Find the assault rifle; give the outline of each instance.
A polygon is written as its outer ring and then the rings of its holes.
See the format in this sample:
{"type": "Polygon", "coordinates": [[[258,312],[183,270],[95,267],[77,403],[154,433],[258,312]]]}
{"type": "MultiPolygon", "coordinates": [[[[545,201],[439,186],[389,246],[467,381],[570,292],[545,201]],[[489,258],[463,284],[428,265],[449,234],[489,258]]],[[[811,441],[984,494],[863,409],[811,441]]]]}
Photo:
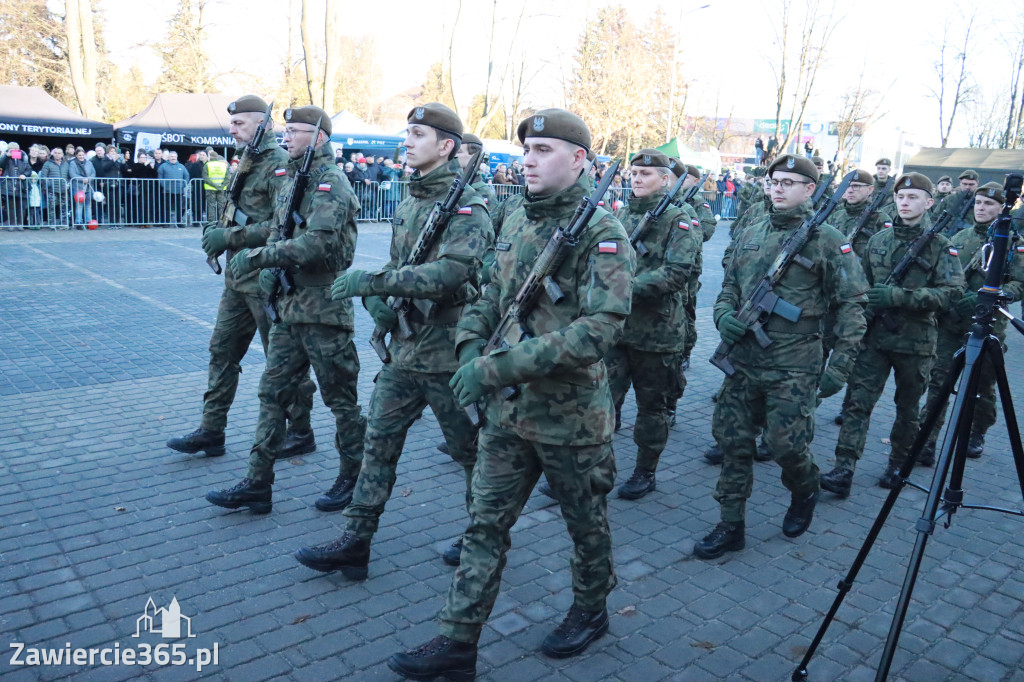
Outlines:
{"type": "MultiPolygon", "coordinates": [[[[803,309],[785,300],[773,290],[793,262],[808,270],[813,269],[815,262],[799,254],[816,230],[825,222],[850,184],[856,177],[856,170],[846,175],[836,191],[825,204],[821,207],[786,239],[778,255],[766,274],[761,279],[747,300],[735,316],[737,320],[746,324],[762,348],[768,348],[773,342],[763,328],[773,314],[791,322],[797,322],[803,309]]],[[[722,340],[709,362],[731,377],[736,370],[728,358],[734,345],[722,340]]]]}
{"type": "MultiPolygon", "coordinates": [[[[912,265],[917,264],[927,271],[932,268],[932,264],[920,255],[935,236],[944,232],[954,220],[958,219],[959,211],[959,206],[956,214],[948,209],[944,209],[938,220],[927,230],[913,240],[902,257],[884,281],[884,285],[888,286],[899,287],[908,273],[912,265]]],[[[897,311],[891,308],[886,308],[868,317],[870,322],[877,318],[889,332],[896,333],[902,328],[903,320],[897,311]]],[[[969,202],[965,199],[963,203],[969,202]]]]}
{"type": "MultiPolygon", "coordinates": [[[[620,165],[617,160],[603,177],[593,194],[582,198],[567,226],[556,228],[535,262],[532,269],[482,350],[481,355],[487,355],[497,350],[508,348],[533,337],[524,325],[527,319],[537,304],[542,293],[546,294],[551,302],[556,304],[564,298],[564,294],[554,279],[554,275],[586,229],[611,183],[620,165]]],[[[497,392],[505,400],[513,399],[518,393],[518,387],[504,387],[497,392]]],[[[466,411],[475,424],[480,417],[471,406],[466,411]]]]}
{"type": "Polygon", "coordinates": [[[657,222],[672,203],[672,199],[679,190],[686,177],[685,173],[678,178],[674,186],[667,192],[653,209],[647,211],[629,236],[630,243],[640,256],[646,256],[650,251],[641,240],[644,234],[650,225],[657,222]]]}
{"type": "Polygon", "coordinates": [[[892,195],[892,189],[894,182],[894,178],[890,177],[880,191],[876,192],[872,199],[870,204],[865,208],[853,229],[847,236],[847,240],[852,244],[865,227],[870,217],[879,207],[888,195],[892,195]]]}
{"type": "MultiPolygon", "coordinates": [[[[256,129],[252,139],[245,147],[239,165],[231,179],[228,191],[228,204],[218,221],[217,228],[228,228],[234,225],[244,226],[248,223],[249,217],[239,209],[237,205],[246,180],[251,172],[255,159],[261,152],[260,147],[267,128],[269,124],[274,103],[272,101],[268,106],[263,119],[256,129]]],[[[222,274],[222,269],[218,254],[207,258],[207,263],[216,275],[222,274]]]]}
{"type": "MultiPolygon", "coordinates": [[[[320,131],[321,118],[317,122],[312,143],[306,148],[301,165],[296,173],[286,201],[287,210],[283,224],[278,227],[279,240],[287,240],[293,237],[296,226],[301,225],[305,220],[298,212],[307,191],[311,168],[315,152],[315,144],[320,131]]],[[[283,267],[270,268],[276,280],[274,288],[263,305],[268,318],[276,324],[281,321],[276,305],[277,300],[281,294],[288,295],[294,290],[294,282],[291,274],[283,267]]]]}
{"type": "Polygon", "coordinates": [[[816,184],[816,188],[815,192],[812,196],[811,201],[813,209],[817,210],[829,186],[834,178],[834,174],[830,173],[823,173],[819,178],[819,180],[816,184]]]}
{"type": "MultiPolygon", "coordinates": [[[[691,201],[702,188],[704,184],[710,176],[710,170],[696,183],[692,185],[685,195],[677,202],[674,202],[677,207],[682,207],[683,204],[691,201]]],[[[686,178],[685,170],[681,178],[686,178]]]]}
{"type": "MultiPolygon", "coordinates": [[[[451,184],[443,201],[436,202],[423,227],[412,250],[403,263],[402,267],[419,265],[423,263],[452,218],[459,211],[459,203],[465,189],[478,169],[483,151],[479,150],[471,159],[461,173],[451,184]]],[[[392,311],[396,312],[398,323],[397,336],[402,339],[412,338],[414,332],[408,321],[410,305],[415,305],[426,318],[437,304],[429,300],[392,297],[387,302],[392,311]]],[[[384,363],[390,362],[390,356],[385,339],[389,329],[376,325],[370,337],[370,344],[384,363]]]]}
{"type": "Polygon", "coordinates": [[[943,214],[950,212],[956,219],[952,221],[944,228],[944,235],[951,238],[961,227],[962,221],[964,221],[969,212],[973,210],[975,196],[975,192],[968,192],[961,200],[957,207],[943,210],[943,214]]]}

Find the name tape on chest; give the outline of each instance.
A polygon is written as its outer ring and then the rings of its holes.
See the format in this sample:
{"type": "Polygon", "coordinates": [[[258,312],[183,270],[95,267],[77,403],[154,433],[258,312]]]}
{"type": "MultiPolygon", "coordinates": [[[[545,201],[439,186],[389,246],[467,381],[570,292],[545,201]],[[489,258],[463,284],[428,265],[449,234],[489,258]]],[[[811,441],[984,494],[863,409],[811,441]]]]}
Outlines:
{"type": "Polygon", "coordinates": [[[330,192],[332,187],[331,183],[319,183],[317,189],[319,191],[330,192]]]}
{"type": "Polygon", "coordinates": [[[618,246],[617,242],[611,241],[607,241],[605,242],[600,242],[598,245],[598,253],[609,254],[618,254],[618,246]]]}
{"type": "Polygon", "coordinates": [[[287,172],[285,168],[279,168],[274,170],[274,175],[278,177],[284,176],[288,173],[287,172]]]}
{"type": "Polygon", "coordinates": [[[472,208],[468,206],[464,207],[460,207],[457,212],[458,215],[472,215],[472,208]]]}
{"type": "Polygon", "coordinates": [[[511,247],[511,242],[502,242],[500,241],[495,243],[495,250],[505,252],[509,251],[511,247]]]}
{"type": "Polygon", "coordinates": [[[848,254],[852,252],[853,250],[851,244],[847,243],[846,243],[840,246],[840,252],[843,254],[848,254]]]}

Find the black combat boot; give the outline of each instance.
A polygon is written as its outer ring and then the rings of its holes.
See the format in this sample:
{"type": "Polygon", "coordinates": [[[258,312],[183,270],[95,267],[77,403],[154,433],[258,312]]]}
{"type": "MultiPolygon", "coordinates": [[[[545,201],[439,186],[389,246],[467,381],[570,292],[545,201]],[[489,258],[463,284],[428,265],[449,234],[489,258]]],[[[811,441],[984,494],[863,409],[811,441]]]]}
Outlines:
{"type": "Polygon", "coordinates": [[[888,463],[884,472],[878,482],[879,487],[887,489],[894,489],[898,484],[900,479],[898,466],[890,462],[888,463]]]}
{"type": "Polygon", "coordinates": [[[935,463],[935,453],[937,445],[937,442],[933,440],[929,440],[925,445],[919,454],[916,463],[921,466],[926,467],[932,467],[935,463]]]}
{"type": "Polygon", "coordinates": [[[979,433],[972,433],[970,437],[966,453],[966,456],[973,459],[980,458],[984,449],[984,435],[979,433]]]}
{"type": "Polygon", "coordinates": [[[762,438],[758,445],[754,458],[757,462],[768,462],[773,460],[772,456],[762,436],[762,438]]]}
{"type": "Polygon", "coordinates": [[[450,450],[448,445],[446,441],[443,441],[436,446],[437,450],[442,453],[448,455],[450,454],[450,450]]]}
{"type": "Polygon", "coordinates": [[[286,434],[284,439],[276,455],[276,459],[283,459],[310,453],[314,452],[316,449],[314,434],[311,430],[304,432],[298,432],[290,429],[286,434]]]}
{"type": "Polygon", "coordinates": [[[446,549],[442,555],[442,559],[445,564],[452,566],[459,566],[463,544],[463,540],[461,537],[446,549]]]}
{"type": "Polygon", "coordinates": [[[844,416],[843,412],[838,412],[834,418],[834,423],[837,425],[842,425],[844,421],[844,416]]]}
{"type": "Polygon", "coordinates": [[[745,526],[742,521],[737,523],[725,522],[720,522],[711,533],[695,544],[694,551],[695,556],[702,559],[714,559],[722,556],[725,552],[742,550],[745,545],[745,526]]]}
{"type": "Polygon", "coordinates": [[[573,604],[562,623],[542,641],[541,651],[546,655],[553,658],[563,658],[573,656],[583,652],[590,644],[608,631],[608,614],[606,609],[601,611],[586,611],[573,604]]]}
{"type": "Polygon", "coordinates": [[[724,451],[716,444],[704,452],[704,457],[707,462],[713,465],[721,465],[724,460],[724,451]]]}
{"type": "Polygon", "coordinates": [[[315,506],[318,510],[328,512],[338,511],[342,510],[350,504],[353,494],[356,482],[356,478],[343,476],[339,475],[330,489],[315,501],[315,506]]]}
{"type": "Polygon", "coordinates": [[[849,497],[852,487],[853,471],[847,468],[837,467],[831,471],[820,475],[820,484],[821,488],[835,494],[844,500],[849,497]]]}
{"type": "Polygon", "coordinates": [[[225,436],[223,431],[211,431],[200,427],[184,437],[171,438],[167,442],[167,447],[183,453],[192,454],[202,451],[209,457],[221,456],[225,454],[225,436]]]}
{"type": "Polygon", "coordinates": [[[807,496],[791,495],[791,503],[784,518],[783,527],[784,536],[795,538],[803,534],[809,527],[811,523],[815,506],[819,496],[819,491],[807,496]]]}
{"type": "Polygon", "coordinates": [[[619,487],[617,494],[618,498],[629,500],[637,500],[654,491],[656,487],[655,472],[646,470],[636,467],[628,481],[619,487]]]}
{"type": "Polygon", "coordinates": [[[229,509],[237,509],[241,507],[248,507],[253,514],[266,514],[272,511],[272,490],[270,481],[260,481],[246,478],[232,488],[218,491],[211,491],[206,494],[206,500],[214,505],[229,509]]]}
{"type": "Polygon", "coordinates": [[[388,659],[387,665],[393,671],[407,678],[421,680],[431,680],[438,676],[443,676],[455,682],[472,682],[476,676],[477,643],[456,641],[441,635],[415,649],[394,655],[388,659]]]}
{"type": "Polygon", "coordinates": [[[323,572],[338,570],[347,578],[351,580],[365,580],[367,576],[370,551],[370,540],[360,538],[347,530],[341,537],[329,543],[322,545],[302,548],[295,552],[294,557],[298,562],[312,569],[323,572]]]}

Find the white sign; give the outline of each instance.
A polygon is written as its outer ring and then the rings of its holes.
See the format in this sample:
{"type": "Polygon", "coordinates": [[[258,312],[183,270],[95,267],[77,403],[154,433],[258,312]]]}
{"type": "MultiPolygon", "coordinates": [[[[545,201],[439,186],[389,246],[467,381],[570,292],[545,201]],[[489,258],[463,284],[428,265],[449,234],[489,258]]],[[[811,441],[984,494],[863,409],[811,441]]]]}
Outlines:
{"type": "Polygon", "coordinates": [[[138,162],[138,157],[139,151],[145,151],[147,155],[152,156],[154,150],[160,148],[161,144],[161,135],[158,133],[139,132],[135,134],[136,138],[134,161],[138,162]]]}

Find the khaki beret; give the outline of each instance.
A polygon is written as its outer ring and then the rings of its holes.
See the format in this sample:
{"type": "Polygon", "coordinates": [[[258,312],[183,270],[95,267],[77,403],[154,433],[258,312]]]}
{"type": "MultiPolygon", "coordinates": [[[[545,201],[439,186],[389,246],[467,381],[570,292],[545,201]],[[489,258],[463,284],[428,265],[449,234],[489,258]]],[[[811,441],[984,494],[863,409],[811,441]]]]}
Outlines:
{"type": "Polygon", "coordinates": [[[674,157],[669,157],[668,168],[678,177],[682,176],[686,171],[686,165],[681,162],[680,160],[674,157]]]}
{"type": "Polygon", "coordinates": [[[548,108],[537,112],[521,121],[518,126],[517,131],[518,138],[522,144],[529,137],[543,137],[561,139],[584,148],[589,151],[592,143],[591,134],[586,124],[578,115],[562,109],[548,108]]]}
{"type": "Polygon", "coordinates": [[[478,145],[482,147],[483,143],[481,139],[477,136],[471,133],[467,133],[462,136],[462,144],[474,144],[478,145]]]}
{"type": "Polygon", "coordinates": [[[936,183],[937,184],[944,182],[948,182],[952,183],[952,178],[948,175],[944,175],[940,177],[939,177],[936,183]]]}
{"type": "Polygon", "coordinates": [[[690,175],[698,179],[698,180],[702,177],[699,169],[695,166],[691,164],[686,164],[686,172],[690,175]]]}
{"type": "Polygon", "coordinates": [[[661,152],[655,149],[647,148],[639,151],[632,157],[630,162],[632,166],[651,167],[657,167],[668,168],[670,162],[668,156],[661,152]]]}
{"type": "Polygon", "coordinates": [[[811,160],[816,166],[818,165],[825,166],[826,164],[825,160],[822,157],[818,156],[812,156],[811,160]]]}
{"type": "Polygon", "coordinates": [[[976,180],[980,179],[978,173],[972,169],[966,169],[958,176],[958,180],[963,179],[976,180]]]}
{"type": "Polygon", "coordinates": [[[245,95],[227,105],[227,110],[228,114],[253,113],[265,114],[268,107],[267,103],[260,97],[253,95],[245,95]]]}
{"type": "Polygon", "coordinates": [[[464,130],[462,121],[452,109],[441,103],[433,102],[410,110],[407,116],[407,123],[426,125],[450,134],[462,140],[464,130]]]}
{"type": "Polygon", "coordinates": [[[898,178],[894,186],[894,193],[904,189],[920,189],[932,196],[934,189],[931,180],[926,176],[917,172],[905,173],[898,178]]]}
{"type": "Polygon", "coordinates": [[[870,172],[861,169],[857,169],[855,178],[852,181],[873,186],[874,182],[873,176],[870,172]]]}
{"type": "Polygon", "coordinates": [[[875,164],[876,166],[881,165],[892,166],[892,163],[890,159],[884,157],[879,159],[878,159],[875,164]]]}
{"type": "Polygon", "coordinates": [[[596,161],[597,155],[592,151],[588,150],[587,153],[587,161],[591,163],[591,164],[596,161]]]}
{"type": "Polygon", "coordinates": [[[786,154],[779,157],[767,168],[767,174],[770,178],[776,171],[782,171],[795,173],[810,178],[813,182],[817,182],[820,174],[816,167],[811,160],[803,156],[799,156],[790,154],[786,154]]]}
{"type": "Polygon", "coordinates": [[[1004,204],[1004,199],[1003,186],[998,183],[993,181],[985,184],[978,188],[976,195],[978,197],[983,197],[994,200],[1000,204],[1004,204]]]}
{"type": "Polygon", "coordinates": [[[309,124],[315,126],[319,123],[319,127],[329,136],[332,131],[332,126],[330,118],[322,108],[310,105],[306,106],[286,109],[284,113],[284,118],[285,122],[309,124]]]}

